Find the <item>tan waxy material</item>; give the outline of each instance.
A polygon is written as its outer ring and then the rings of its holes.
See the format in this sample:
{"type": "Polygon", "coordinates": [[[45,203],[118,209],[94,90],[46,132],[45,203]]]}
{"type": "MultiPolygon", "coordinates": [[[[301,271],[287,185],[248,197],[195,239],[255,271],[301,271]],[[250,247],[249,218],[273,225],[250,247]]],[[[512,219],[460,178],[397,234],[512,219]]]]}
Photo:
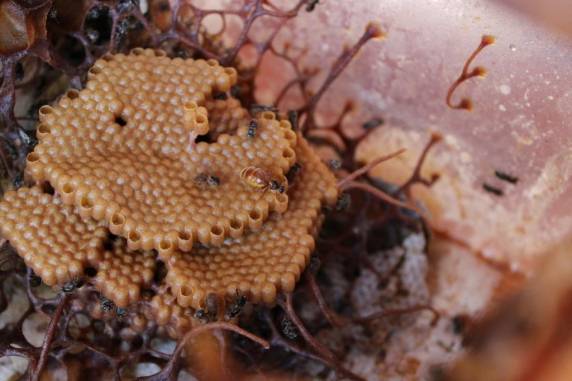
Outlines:
{"type": "Polygon", "coordinates": [[[141,287],[150,284],[153,278],[156,263],[155,256],[152,252],[127,252],[126,243],[124,239],[118,239],[113,243],[113,247],[111,251],[105,251],[97,263],[97,273],[92,282],[102,295],[113,301],[119,307],[125,308],[130,304],[136,302],[140,299],[140,295],[141,287]]]}
{"type": "Polygon", "coordinates": [[[156,322],[160,326],[166,329],[170,337],[175,339],[181,337],[193,327],[198,321],[192,317],[190,309],[181,307],[177,302],[177,298],[168,290],[168,287],[162,287],[157,294],[152,299],[147,312],[148,318],[156,322]]]}
{"type": "Polygon", "coordinates": [[[8,191],[0,204],[0,230],[3,237],[9,240],[11,244],[29,267],[48,285],[52,286],[65,283],[75,278],[83,276],[84,268],[90,263],[96,263],[102,256],[103,241],[107,234],[107,230],[99,223],[92,221],[84,221],[74,212],[74,207],[64,205],[59,199],[43,193],[39,187],[32,188],[22,188],[17,191],[8,191]]]}
{"type": "Polygon", "coordinates": [[[314,238],[322,218],[321,210],[323,203],[333,204],[336,200],[338,193],[335,177],[312,150],[303,138],[299,137],[296,149],[297,161],[303,167],[289,188],[290,203],[287,211],[283,215],[273,214],[259,231],[251,233],[214,248],[202,248],[190,253],[176,252],[166,260],[168,271],[166,281],[171,287],[180,305],[185,307],[202,308],[206,297],[209,293],[233,297],[238,292],[249,297],[255,303],[273,303],[279,291],[291,292],[309,260],[310,255],[314,247],[314,238]]]}
{"type": "Polygon", "coordinates": [[[237,99],[231,98],[224,100],[218,100],[214,99],[205,101],[205,107],[208,111],[210,127],[209,136],[213,139],[224,133],[232,133],[237,130],[241,126],[247,126],[250,120],[249,114],[247,110],[241,107],[240,103],[237,99]]]}
{"type": "Polygon", "coordinates": [[[111,232],[126,238],[130,249],[156,249],[165,255],[177,249],[188,251],[197,240],[206,245],[221,245],[226,237],[238,237],[250,229],[259,229],[271,211],[285,212],[289,198],[272,191],[254,189],[241,182],[240,172],[243,167],[255,166],[283,175],[296,160],[295,153],[296,136],[288,122],[276,120],[273,113],[259,113],[256,138],[247,137],[247,124],[238,127],[233,136],[220,133],[214,143],[190,143],[190,136],[204,133],[211,125],[219,131],[235,129],[234,124],[242,122],[228,119],[235,113],[243,116],[245,111],[232,100],[223,101],[228,107],[213,113],[212,122],[207,110],[212,107],[212,91],[227,91],[236,81],[236,70],[220,67],[216,61],[172,59],[159,55],[150,50],[135,49],[130,55],[109,55],[96,62],[89,72],[89,80],[84,91],[72,90],[54,106],[43,106],[40,110],[40,123],[37,134],[39,143],[28,157],[27,172],[37,181],[47,181],[57,190],[65,204],[77,206],[81,215],[106,222],[111,232]],[[213,176],[218,182],[206,186],[194,180],[201,176],[213,176]],[[197,126],[198,117],[205,117],[203,125],[197,126]]]}
{"type": "Polygon", "coordinates": [[[155,266],[155,255],[150,252],[127,252],[125,241],[121,239],[114,242],[110,251],[103,246],[109,232],[101,223],[81,218],[73,206],[67,206],[57,197],[43,193],[39,187],[8,191],[0,205],[0,229],[3,237],[9,240],[11,244],[29,267],[49,286],[62,285],[70,280],[82,277],[94,285],[97,290],[121,308],[139,300],[140,287],[150,283],[152,279],[155,266]],[[94,268],[97,272],[94,278],[84,277],[84,270],[89,267],[94,268]]]}

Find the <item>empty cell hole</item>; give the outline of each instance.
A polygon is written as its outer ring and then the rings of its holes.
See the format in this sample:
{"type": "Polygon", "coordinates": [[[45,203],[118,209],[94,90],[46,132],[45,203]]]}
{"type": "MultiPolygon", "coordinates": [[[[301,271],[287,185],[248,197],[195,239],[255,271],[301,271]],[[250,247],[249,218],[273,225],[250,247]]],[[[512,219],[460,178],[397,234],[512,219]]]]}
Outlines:
{"type": "Polygon", "coordinates": [[[172,248],[172,243],[168,240],[162,240],[160,243],[159,248],[162,250],[168,250],[172,248]]]}
{"type": "Polygon", "coordinates": [[[43,105],[45,106],[40,107],[39,111],[40,115],[47,115],[53,113],[53,108],[47,105],[43,105]]]}
{"type": "Polygon", "coordinates": [[[62,189],[62,193],[69,194],[73,193],[75,190],[74,186],[72,184],[68,183],[67,183],[63,185],[62,189]]]}
{"type": "Polygon", "coordinates": [[[30,162],[35,162],[39,161],[39,155],[37,153],[33,152],[27,156],[27,160],[30,162]]]}
{"type": "Polygon", "coordinates": [[[88,209],[93,207],[93,202],[87,197],[83,197],[80,202],[81,207],[84,208],[88,209]]]}
{"type": "Polygon", "coordinates": [[[211,233],[214,235],[219,236],[223,234],[223,230],[220,226],[216,226],[216,225],[211,228],[211,233]]]}
{"type": "Polygon", "coordinates": [[[44,124],[40,124],[37,129],[38,133],[41,134],[49,134],[51,132],[50,128],[46,125],[44,124]]]}
{"type": "Polygon", "coordinates": [[[120,126],[123,127],[127,125],[127,121],[121,116],[116,116],[114,122],[120,126]]]}
{"type": "Polygon", "coordinates": [[[206,118],[202,115],[198,115],[196,118],[196,122],[200,124],[202,124],[206,122],[206,118]]]}
{"type": "Polygon", "coordinates": [[[240,221],[236,220],[232,220],[230,223],[230,225],[231,229],[236,230],[240,230],[242,227],[242,223],[240,221]]]}
{"type": "Polygon", "coordinates": [[[67,97],[71,99],[77,99],[79,96],[79,92],[77,90],[73,89],[70,89],[66,94],[67,97]]]}
{"type": "Polygon", "coordinates": [[[43,184],[42,182],[41,188],[42,192],[46,194],[53,195],[55,194],[55,190],[54,189],[49,182],[44,182],[43,184]]]}
{"type": "Polygon", "coordinates": [[[269,120],[274,120],[275,118],[275,114],[273,112],[267,111],[262,114],[262,116],[263,118],[269,120]]]}
{"type": "Polygon", "coordinates": [[[114,225],[123,225],[125,222],[125,217],[122,215],[117,213],[113,215],[111,219],[111,223],[114,225]]]}
{"type": "Polygon", "coordinates": [[[250,211],[249,216],[251,219],[256,220],[260,219],[261,218],[261,214],[257,211],[253,210],[254,211],[250,211]]]}
{"type": "Polygon", "coordinates": [[[179,232],[178,234],[178,238],[183,241],[190,241],[191,239],[191,234],[190,234],[186,232],[179,232]]]}
{"type": "Polygon", "coordinates": [[[91,278],[95,277],[97,274],[97,270],[93,267],[86,267],[84,271],[84,275],[91,278]]]}
{"type": "Polygon", "coordinates": [[[183,285],[179,290],[180,294],[180,295],[185,297],[193,295],[192,294],[192,289],[188,286],[183,285]]]}
{"type": "Polygon", "coordinates": [[[138,242],[141,238],[140,234],[138,232],[134,231],[133,231],[128,234],[128,239],[132,242],[138,242]]]}

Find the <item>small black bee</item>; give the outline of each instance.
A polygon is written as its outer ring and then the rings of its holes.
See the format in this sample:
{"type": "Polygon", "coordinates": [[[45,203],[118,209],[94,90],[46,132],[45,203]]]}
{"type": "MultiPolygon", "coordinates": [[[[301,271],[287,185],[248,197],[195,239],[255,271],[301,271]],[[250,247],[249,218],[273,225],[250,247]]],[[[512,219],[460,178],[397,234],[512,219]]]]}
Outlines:
{"type": "Polygon", "coordinates": [[[285,317],[281,320],[281,329],[283,333],[288,339],[293,340],[297,339],[298,337],[298,331],[297,329],[291,320],[285,317]]]}
{"type": "Polygon", "coordinates": [[[319,3],[319,0],[310,0],[307,5],[306,7],[306,11],[308,12],[312,12],[319,3]]]}
{"type": "Polygon", "coordinates": [[[344,211],[348,209],[351,204],[351,198],[350,194],[346,193],[342,193],[338,199],[335,207],[337,212],[338,211],[344,211]]]}
{"type": "Polygon", "coordinates": [[[110,300],[103,296],[101,296],[99,297],[101,308],[104,312],[108,312],[113,310],[114,308],[115,310],[115,304],[110,300]]]}
{"type": "Polygon", "coordinates": [[[228,95],[227,94],[223,92],[218,92],[220,93],[215,93],[213,96],[214,99],[219,100],[226,100],[228,99],[228,95]]]}
{"type": "Polygon", "coordinates": [[[255,114],[266,111],[270,111],[274,113],[278,113],[279,110],[275,107],[270,105],[254,104],[252,106],[251,104],[250,110],[251,114],[255,114]]]}
{"type": "Polygon", "coordinates": [[[366,122],[362,125],[362,128],[366,130],[370,130],[384,124],[384,119],[380,118],[374,118],[366,122]]]}
{"type": "Polygon", "coordinates": [[[298,112],[295,110],[289,110],[287,113],[288,120],[290,123],[293,130],[296,131],[298,128],[298,112]]]}
{"type": "Polygon", "coordinates": [[[284,193],[285,191],[285,187],[277,181],[275,180],[271,180],[269,184],[269,189],[274,191],[278,191],[280,193],[284,193]]]}
{"type": "Polygon", "coordinates": [[[238,98],[241,94],[241,90],[239,85],[235,85],[231,87],[230,92],[231,96],[235,98],[238,98]]]}
{"type": "Polygon", "coordinates": [[[298,163],[294,163],[294,164],[289,170],[286,175],[286,177],[289,183],[292,183],[295,178],[300,172],[302,168],[302,166],[298,163]]]}
{"type": "Polygon", "coordinates": [[[484,190],[496,196],[500,196],[499,197],[504,195],[504,192],[500,189],[489,184],[485,183],[482,184],[484,190]]]}
{"type": "Polygon", "coordinates": [[[312,255],[310,258],[309,269],[311,273],[315,273],[319,270],[321,266],[321,262],[320,258],[316,255],[312,255]]]}
{"type": "Polygon", "coordinates": [[[252,119],[249,124],[248,129],[247,135],[249,138],[253,138],[256,136],[256,132],[258,127],[258,124],[256,120],[252,119]]]}
{"type": "Polygon", "coordinates": [[[38,287],[40,286],[42,282],[41,278],[34,273],[32,272],[29,277],[29,281],[30,287],[34,287],[32,288],[38,287]]]}
{"type": "Polygon", "coordinates": [[[511,183],[511,184],[515,184],[519,181],[518,177],[517,177],[501,171],[499,170],[495,170],[495,176],[501,180],[511,183]]]}
{"type": "Polygon", "coordinates": [[[127,314],[127,310],[123,308],[119,308],[119,306],[116,310],[116,315],[121,318],[125,317],[127,314]]]}
{"type": "Polygon", "coordinates": [[[198,174],[194,179],[195,184],[199,186],[210,185],[208,186],[215,187],[219,185],[220,185],[220,180],[217,176],[209,175],[203,173],[198,174]]]}
{"type": "Polygon", "coordinates": [[[328,164],[331,170],[332,169],[334,171],[339,170],[341,167],[341,163],[340,161],[336,159],[331,159],[333,160],[329,160],[328,164]]]}
{"type": "Polygon", "coordinates": [[[195,318],[201,321],[208,321],[208,314],[204,309],[200,309],[196,311],[194,315],[195,318]]]}
{"type": "Polygon", "coordinates": [[[212,187],[214,187],[220,185],[220,180],[218,177],[210,175],[210,176],[207,177],[207,184],[212,187]]]}
{"type": "Polygon", "coordinates": [[[70,293],[83,286],[83,282],[80,278],[75,278],[65,283],[62,287],[62,291],[65,293],[70,293]]]}
{"type": "Polygon", "coordinates": [[[226,312],[225,317],[228,321],[238,316],[242,311],[247,301],[247,298],[243,295],[239,295],[237,291],[237,297],[234,301],[233,303],[228,306],[226,312]]]}

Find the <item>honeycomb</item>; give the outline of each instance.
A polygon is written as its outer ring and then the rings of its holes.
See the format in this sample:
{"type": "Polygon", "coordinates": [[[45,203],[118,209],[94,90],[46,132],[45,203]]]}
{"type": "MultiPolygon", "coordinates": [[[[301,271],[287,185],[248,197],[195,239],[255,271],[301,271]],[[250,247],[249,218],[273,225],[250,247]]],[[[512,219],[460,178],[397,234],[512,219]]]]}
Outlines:
{"type": "Polygon", "coordinates": [[[290,185],[289,192],[290,201],[287,212],[280,214],[273,214],[258,232],[251,233],[225,243],[219,247],[200,248],[190,253],[177,251],[166,259],[167,272],[166,283],[171,287],[179,305],[196,309],[204,307],[206,295],[213,293],[222,297],[227,296],[234,297],[237,292],[248,297],[254,303],[274,303],[278,291],[291,292],[308,262],[315,243],[314,238],[322,219],[322,203],[332,204],[336,201],[338,193],[335,177],[313,151],[302,137],[297,138],[296,154],[301,170],[290,185]]]}
{"type": "Polygon", "coordinates": [[[38,186],[7,192],[0,206],[0,230],[3,236],[8,239],[28,266],[49,286],[62,285],[74,279],[84,278],[106,297],[113,301],[117,306],[122,307],[139,300],[140,287],[151,283],[156,262],[154,253],[148,252],[127,252],[125,240],[117,240],[109,250],[104,246],[108,236],[108,230],[100,223],[90,220],[85,220],[77,214],[74,207],[66,205],[57,197],[44,193],[38,186]],[[87,268],[92,268],[97,271],[93,278],[84,277],[87,268]]]}
{"type": "Polygon", "coordinates": [[[215,139],[222,134],[234,133],[239,127],[248,125],[250,118],[248,111],[242,107],[239,101],[233,98],[229,98],[225,100],[212,99],[205,102],[205,107],[209,115],[210,129],[208,134],[211,139],[215,139]]]}
{"type": "Polygon", "coordinates": [[[0,204],[0,230],[4,238],[8,239],[28,266],[49,286],[55,286],[83,276],[84,270],[89,263],[97,263],[102,257],[103,241],[107,235],[107,229],[100,223],[92,221],[84,221],[74,211],[74,207],[64,205],[61,200],[43,192],[38,186],[33,188],[21,188],[17,191],[8,191],[0,204]]]}
{"type": "Polygon", "coordinates": [[[258,167],[283,176],[296,160],[296,135],[287,121],[277,121],[274,113],[267,112],[257,115],[257,132],[255,138],[249,137],[247,119],[242,119],[246,112],[235,100],[218,101],[212,98],[213,91],[227,91],[236,81],[236,70],[222,67],[215,61],[172,59],[152,50],[135,49],[128,55],[108,55],[97,61],[90,70],[86,88],[80,91],[71,90],[54,106],[40,107],[40,123],[37,129],[38,144],[27,160],[27,173],[38,182],[50,182],[66,205],[76,205],[81,216],[105,222],[112,233],[126,238],[129,250],[157,250],[165,256],[175,250],[189,251],[196,241],[209,246],[221,246],[226,238],[239,238],[247,231],[260,229],[271,212],[283,213],[288,208],[288,195],[277,192],[257,190],[240,180],[241,168],[252,166],[258,167]],[[193,141],[196,137],[208,132],[212,126],[216,139],[210,143],[193,141]],[[204,178],[216,180],[205,184],[204,178]],[[233,135],[222,133],[234,131],[233,135]]]}
{"type": "Polygon", "coordinates": [[[158,293],[152,299],[147,312],[148,319],[155,321],[157,325],[164,327],[171,338],[176,339],[181,337],[199,322],[189,314],[189,309],[186,309],[177,304],[177,298],[170,292],[168,287],[161,287],[158,293]]]}
{"type": "Polygon", "coordinates": [[[153,279],[156,261],[155,254],[149,251],[143,252],[128,252],[124,238],[114,241],[111,250],[106,250],[98,260],[97,265],[97,273],[92,282],[98,291],[103,295],[114,302],[119,307],[124,308],[140,299],[140,290],[142,286],[149,285],[153,279]]]}

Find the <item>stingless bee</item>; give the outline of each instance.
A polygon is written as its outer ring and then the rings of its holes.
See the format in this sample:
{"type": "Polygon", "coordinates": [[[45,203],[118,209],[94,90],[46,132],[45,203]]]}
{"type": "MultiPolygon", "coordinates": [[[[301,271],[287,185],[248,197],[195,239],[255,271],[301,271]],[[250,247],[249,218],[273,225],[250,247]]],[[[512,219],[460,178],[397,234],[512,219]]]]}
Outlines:
{"type": "Polygon", "coordinates": [[[270,172],[261,168],[250,166],[242,169],[240,176],[243,181],[248,185],[259,190],[264,191],[268,189],[281,193],[285,193],[285,179],[282,175],[282,181],[276,180],[270,172]]]}
{"type": "Polygon", "coordinates": [[[258,125],[257,121],[253,119],[253,120],[250,121],[248,128],[247,135],[249,138],[253,138],[256,136],[256,132],[258,127],[258,125]]]}
{"type": "Polygon", "coordinates": [[[199,186],[202,186],[207,185],[213,187],[220,185],[220,180],[217,176],[209,175],[203,173],[198,174],[194,179],[194,183],[199,186]]]}
{"type": "Polygon", "coordinates": [[[242,295],[237,291],[236,294],[237,294],[235,300],[228,306],[226,311],[225,318],[228,320],[234,319],[236,317],[241,313],[243,309],[246,304],[247,300],[246,296],[242,295]]]}

